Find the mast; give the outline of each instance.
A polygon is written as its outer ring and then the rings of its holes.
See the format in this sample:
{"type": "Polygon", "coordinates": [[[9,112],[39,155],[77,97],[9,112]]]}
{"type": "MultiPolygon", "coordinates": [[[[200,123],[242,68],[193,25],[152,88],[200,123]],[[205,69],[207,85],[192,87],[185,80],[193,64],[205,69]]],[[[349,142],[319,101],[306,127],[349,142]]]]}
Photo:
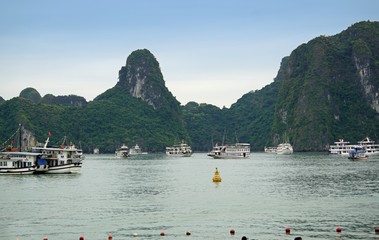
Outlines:
{"type": "Polygon", "coordinates": [[[23,151],[22,150],[22,146],[21,148],[22,142],[22,126],[20,122],[19,127],[19,152],[23,151]]]}

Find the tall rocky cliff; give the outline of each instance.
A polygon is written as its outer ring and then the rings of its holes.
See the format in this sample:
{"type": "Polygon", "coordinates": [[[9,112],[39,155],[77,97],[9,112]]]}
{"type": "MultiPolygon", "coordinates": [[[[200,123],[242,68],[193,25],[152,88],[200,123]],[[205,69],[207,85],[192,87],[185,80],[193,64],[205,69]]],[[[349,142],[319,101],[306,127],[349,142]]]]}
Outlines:
{"type": "Polygon", "coordinates": [[[279,143],[285,134],[289,137],[296,150],[326,150],[329,144],[341,138],[352,141],[362,140],[366,135],[378,140],[379,134],[378,122],[379,118],[378,104],[379,96],[379,22],[359,22],[337,35],[329,37],[321,36],[295,49],[281,67],[279,73],[283,75],[280,79],[280,88],[276,105],[271,138],[273,144],[279,143]]]}
{"type": "MultiPolygon", "coordinates": [[[[141,49],[133,52],[128,56],[126,63],[119,72],[119,80],[114,87],[108,90],[95,98],[93,102],[88,104],[87,111],[91,112],[89,119],[85,124],[94,128],[99,125],[106,129],[113,129],[112,138],[120,143],[122,141],[130,145],[131,144],[137,143],[146,149],[161,151],[166,146],[185,140],[190,142],[184,123],[182,113],[180,108],[180,104],[167,88],[157,60],[151,52],[146,49],[141,49]],[[92,112],[97,112],[94,108],[100,108],[104,115],[94,114],[92,112]],[[103,121],[106,116],[108,121],[103,121]]],[[[98,133],[89,134],[88,138],[94,145],[97,141],[101,141],[97,135],[98,133]]]]}
{"type": "Polygon", "coordinates": [[[130,93],[133,97],[142,99],[145,102],[150,105],[155,109],[159,109],[165,105],[178,109],[180,105],[166,87],[158,62],[151,52],[146,49],[138,50],[131,53],[127,59],[126,65],[122,67],[119,73],[119,80],[115,87],[120,87],[130,93]]]}

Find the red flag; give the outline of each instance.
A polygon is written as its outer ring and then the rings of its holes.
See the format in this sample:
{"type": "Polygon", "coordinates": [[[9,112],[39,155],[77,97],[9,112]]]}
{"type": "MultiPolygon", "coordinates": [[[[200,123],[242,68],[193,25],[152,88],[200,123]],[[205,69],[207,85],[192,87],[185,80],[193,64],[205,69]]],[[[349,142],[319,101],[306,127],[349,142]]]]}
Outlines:
{"type": "Polygon", "coordinates": [[[49,138],[51,135],[50,130],[48,133],[49,138]]]}

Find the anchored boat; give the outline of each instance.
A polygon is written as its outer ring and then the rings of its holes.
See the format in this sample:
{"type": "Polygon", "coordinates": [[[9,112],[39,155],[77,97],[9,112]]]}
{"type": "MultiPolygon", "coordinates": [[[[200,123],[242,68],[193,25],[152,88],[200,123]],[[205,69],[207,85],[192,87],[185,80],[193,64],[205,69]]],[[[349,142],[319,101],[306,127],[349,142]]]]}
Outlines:
{"type": "Polygon", "coordinates": [[[127,158],[129,155],[129,150],[128,145],[127,147],[124,143],[120,148],[115,151],[115,156],[118,158],[127,158]]]}
{"type": "Polygon", "coordinates": [[[237,158],[248,158],[250,155],[250,144],[248,143],[237,143],[230,145],[226,145],[222,146],[218,149],[215,149],[214,153],[213,158],[218,159],[228,158],[232,159],[237,158]]]}
{"type": "Polygon", "coordinates": [[[367,137],[361,141],[358,141],[358,144],[363,147],[365,148],[367,156],[368,155],[375,155],[379,154],[379,144],[375,144],[375,141],[369,139],[369,137],[367,137]]]}
{"type": "Polygon", "coordinates": [[[358,160],[359,159],[367,159],[368,157],[367,153],[366,155],[366,151],[365,147],[359,146],[360,145],[356,146],[353,149],[349,154],[348,159],[358,160]]]}
{"type": "Polygon", "coordinates": [[[84,159],[83,153],[81,149],[76,148],[74,144],[70,143],[69,145],[64,145],[66,138],[64,138],[62,145],[58,147],[50,146],[48,145],[49,141],[48,137],[44,145],[44,146],[33,147],[33,152],[40,154],[46,162],[48,170],[44,172],[49,174],[60,173],[79,173],[81,169],[82,163],[84,159]]]}
{"type": "Polygon", "coordinates": [[[32,174],[36,172],[37,166],[36,164],[38,159],[42,156],[38,153],[26,152],[0,152],[0,174],[32,174]]]}
{"type": "Polygon", "coordinates": [[[141,148],[140,148],[138,144],[136,144],[136,145],[130,148],[129,153],[130,156],[138,155],[142,155],[147,154],[147,152],[143,152],[141,148]]]}
{"type": "Polygon", "coordinates": [[[280,155],[289,155],[293,153],[293,148],[291,144],[289,143],[282,143],[278,145],[276,149],[276,153],[280,155]]]}
{"type": "Polygon", "coordinates": [[[189,157],[192,155],[192,151],[191,147],[187,145],[188,144],[182,142],[181,144],[172,146],[170,147],[166,147],[166,154],[167,156],[182,157],[189,157]]]}
{"type": "Polygon", "coordinates": [[[221,150],[223,146],[220,146],[216,143],[215,147],[214,145],[211,151],[206,155],[212,157],[216,154],[215,153],[221,150]]]}
{"type": "Polygon", "coordinates": [[[334,142],[334,145],[330,145],[329,148],[329,154],[331,154],[342,155],[347,156],[358,146],[364,147],[366,151],[366,155],[375,155],[379,154],[379,144],[375,144],[375,141],[372,140],[367,137],[366,138],[360,141],[359,140],[357,145],[349,144],[351,143],[340,138],[338,142],[334,142]]]}

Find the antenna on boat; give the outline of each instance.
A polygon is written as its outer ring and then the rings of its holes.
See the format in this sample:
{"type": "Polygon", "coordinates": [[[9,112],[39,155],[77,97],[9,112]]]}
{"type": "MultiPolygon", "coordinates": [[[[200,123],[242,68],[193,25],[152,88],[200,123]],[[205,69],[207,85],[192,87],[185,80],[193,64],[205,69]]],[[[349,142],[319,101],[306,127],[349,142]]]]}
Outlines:
{"type": "Polygon", "coordinates": [[[67,138],[65,135],[64,137],[61,145],[64,146],[65,142],[66,142],[67,138]]]}
{"type": "Polygon", "coordinates": [[[44,148],[46,148],[49,141],[49,137],[48,137],[45,142],[44,148]]]}

